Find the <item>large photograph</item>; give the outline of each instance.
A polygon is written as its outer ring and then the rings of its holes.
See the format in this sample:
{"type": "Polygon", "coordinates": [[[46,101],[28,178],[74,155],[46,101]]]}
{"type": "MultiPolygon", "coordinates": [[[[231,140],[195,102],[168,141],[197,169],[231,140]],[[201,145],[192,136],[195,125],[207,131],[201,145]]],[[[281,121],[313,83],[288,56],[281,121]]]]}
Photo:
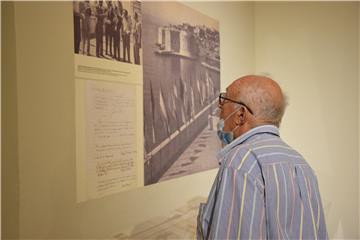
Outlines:
{"type": "Polygon", "coordinates": [[[75,54],[80,54],[110,60],[141,65],[142,61],[141,57],[142,53],[141,46],[142,39],[141,34],[141,1],[103,1],[73,1],[74,32],[74,50],[75,54]]]}
{"type": "Polygon", "coordinates": [[[216,135],[215,114],[217,107],[217,99],[220,89],[220,47],[219,22],[182,4],[174,2],[144,2],[142,6],[143,20],[143,47],[144,104],[144,135],[145,139],[144,174],[144,180],[146,185],[218,167],[218,163],[215,157],[216,153],[221,147],[216,135]]]}

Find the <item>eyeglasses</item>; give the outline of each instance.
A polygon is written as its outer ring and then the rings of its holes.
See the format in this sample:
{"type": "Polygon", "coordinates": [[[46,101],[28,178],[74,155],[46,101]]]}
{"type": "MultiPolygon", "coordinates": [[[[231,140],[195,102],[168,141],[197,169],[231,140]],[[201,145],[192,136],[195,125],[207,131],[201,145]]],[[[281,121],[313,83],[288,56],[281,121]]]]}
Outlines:
{"type": "Polygon", "coordinates": [[[252,114],[253,114],[252,110],[245,104],[244,103],[240,101],[236,101],[228,98],[226,97],[226,93],[224,92],[222,93],[220,93],[219,97],[218,101],[219,99],[219,105],[222,106],[226,103],[226,99],[228,101],[242,105],[252,114]]]}

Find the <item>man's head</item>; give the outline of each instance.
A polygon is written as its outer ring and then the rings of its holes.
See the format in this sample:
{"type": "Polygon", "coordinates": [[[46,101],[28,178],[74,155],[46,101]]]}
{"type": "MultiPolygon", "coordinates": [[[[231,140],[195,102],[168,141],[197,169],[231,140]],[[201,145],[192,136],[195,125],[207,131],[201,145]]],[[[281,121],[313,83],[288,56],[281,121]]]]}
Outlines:
{"type": "Polygon", "coordinates": [[[224,131],[233,131],[234,137],[236,138],[253,128],[261,125],[270,124],[279,127],[287,104],[286,99],[279,85],[273,80],[264,76],[248,75],[250,76],[245,76],[236,80],[228,87],[224,98],[219,106],[221,110],[221,118],[226,119],[224,127],[224,131]],[[234,103],[236,102],[240,102],[244,104],[234,103]]]}

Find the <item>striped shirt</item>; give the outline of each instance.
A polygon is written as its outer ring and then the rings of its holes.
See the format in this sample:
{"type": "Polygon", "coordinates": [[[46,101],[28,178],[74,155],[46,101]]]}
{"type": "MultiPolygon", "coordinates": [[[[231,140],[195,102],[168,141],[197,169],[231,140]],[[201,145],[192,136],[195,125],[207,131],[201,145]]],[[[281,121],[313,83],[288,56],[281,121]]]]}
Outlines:
{"type": "Polygon", "coordinates": [[[301,155],[281,140],[278,129],[271,125],[264,125],[252,129],[235,140],[220,151],[217,157],[220,163],[220,167],[206,204],[201,204],[199,210],[197,232],[197,239],[328,239],[322,204],[319,192],[318,183],[314,172],[301,155]]]}

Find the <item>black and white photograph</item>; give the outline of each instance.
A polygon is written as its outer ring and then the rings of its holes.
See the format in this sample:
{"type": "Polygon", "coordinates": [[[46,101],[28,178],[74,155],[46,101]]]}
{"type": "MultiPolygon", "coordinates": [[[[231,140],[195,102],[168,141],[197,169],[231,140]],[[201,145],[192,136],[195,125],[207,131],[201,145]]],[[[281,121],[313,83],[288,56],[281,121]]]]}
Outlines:
{"type": "Polygon", "coordinates": [[[147,185],[203,171],[219,167],[215,157],[216,153],[221,147],[216,134],[216,126],[217,98],[220,91],[220,46],[219,25],[218,21],[182,4],[174,2],[156,2],[148,3],[144,2],[142,6],[143,20],[143,40],[144,48],[143,52],[144,104],[144,181],[147,185]]]}
{"type": "Polygon", "coordinates": [[[142,65],[142,47],[141,45],[142,39],[141,21],[142,23],[141,5],[141,1],[73,1],[74,32],[74,53],[109,60],[118,61],[126,63],[142,65]]]}

